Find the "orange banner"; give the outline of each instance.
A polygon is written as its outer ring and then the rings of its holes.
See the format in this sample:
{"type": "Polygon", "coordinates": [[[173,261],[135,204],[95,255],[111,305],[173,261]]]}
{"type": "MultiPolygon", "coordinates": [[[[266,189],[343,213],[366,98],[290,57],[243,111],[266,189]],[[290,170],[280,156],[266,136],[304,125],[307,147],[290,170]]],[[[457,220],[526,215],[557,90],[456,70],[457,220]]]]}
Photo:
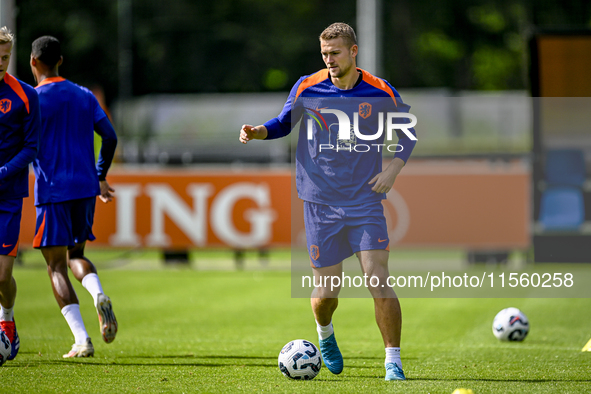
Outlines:
{"type": "MultiPolygon", "coordinates": [[[[272,246],[289,247],[292,243],[305,244],[301,205],[292,186],[291,173],[288,169],[274,171],[251,167],[240,171],[222,170],[131,170],[120,167],[109,174],[109,182],[116,190],[116,199],[107,205],[98,200],[93,231],[97,238],[93,246],[128,247],[143,247],[177,249],[212,247],[257,248],[272,246]]],[[[526,249],[530,243],[530,173],[526,165],[520,162],[496,164],[485,161],[479,162],[422,161],[416,160],[404,168],[384,203],[392,247],[397,245],[413,247],[434,246],[439,247],[456,246],[477,249],[526,249]]],[[[32,197],[25,199],[21,231],[21,245],[30,246],[34,235],[35,213],[32,197]]],[[[31,194],[33,181],[31,174],[31,194]]]]}
{"type": "Polygon", "coordinates": [[[503,249],[527,249],[531,243],[530,230],[532,197],[530,193],[531,185],[531,177],[529,165],[523,161],[507,162],[484,161],[418,161],[409,163],[402,171],[384,204],[388,213],[390,237],[394,244],[412,247],[416,246],[457,247],[486,250],[503,249]]]}
{"type": "MultiPolygon", "coordinates": [[[[268,246],[290,246],[290,170],[272,171],[254,168],[240,172],[224,170],[197,171],[145,170],[113,170],[108,177],[109,184],[116,190],[114,201],[107,204],[97,201],[93,232],[97,238],[92,245],[99,246],[130,247],[137,246],[178,249],[184,248],[229,246],[236,248],[256,248],[268,246]]],[[[21,246],[30,245],[34,236],[35,214],[32,196],[25,200],[21,231],[21,246]]]]}

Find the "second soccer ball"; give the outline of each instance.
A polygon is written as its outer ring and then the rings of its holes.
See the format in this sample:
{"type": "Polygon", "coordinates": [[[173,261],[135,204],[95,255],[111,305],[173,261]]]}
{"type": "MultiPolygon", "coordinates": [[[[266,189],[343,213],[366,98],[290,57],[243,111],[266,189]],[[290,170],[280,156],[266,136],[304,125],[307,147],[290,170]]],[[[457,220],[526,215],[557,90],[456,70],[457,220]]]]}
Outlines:
{"type": "Polygon", "coordinates": [[[518,309],[513,307],[510,307],[502,310],[494,317],[492,328],[493,333],[499,340],[506,341],[520,341],[524,340],[528,333],[530,328],[529,321],[525,314],[518,309]]]}

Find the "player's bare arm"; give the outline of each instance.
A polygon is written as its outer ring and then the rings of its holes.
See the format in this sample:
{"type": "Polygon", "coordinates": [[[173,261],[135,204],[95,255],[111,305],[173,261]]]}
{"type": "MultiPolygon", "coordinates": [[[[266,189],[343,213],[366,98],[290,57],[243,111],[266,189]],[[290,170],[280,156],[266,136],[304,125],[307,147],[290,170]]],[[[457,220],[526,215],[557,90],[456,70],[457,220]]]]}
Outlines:
{"type": "Polygon", "coordinates": [[[402,168],[404,167],[405,163],[402,159],[398,158],[394,158],[387,167],[368,182],[368,184],[374,184],[372,191],[379,193],[385,193],[389,192],[402,168]]]}
{"type": "Polygon", "coordinates": [[[100,194],[99,198],[105,203],[112,201],[115,196],[114,195],[115,190],[110,186],[106,180],[102,181],[100,181],[100,194]]]}
{"type": "Polygon", "coordinates": [[[241,129],[240,132],[239,140],[244,144],[251,140],[256,139],[261,139],[261,140],[266,138],[268,134],[267,128],[263,125],[255,126],[244,124],[241,129]]]}

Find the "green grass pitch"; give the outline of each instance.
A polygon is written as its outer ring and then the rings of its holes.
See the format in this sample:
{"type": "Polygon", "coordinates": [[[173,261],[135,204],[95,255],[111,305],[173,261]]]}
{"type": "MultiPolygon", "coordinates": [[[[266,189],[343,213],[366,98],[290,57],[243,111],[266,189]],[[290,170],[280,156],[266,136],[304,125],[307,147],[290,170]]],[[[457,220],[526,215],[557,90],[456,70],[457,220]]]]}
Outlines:
{"type": "Polygon", "coordinates": [[[324,367],[314,381],[292,381],[282,375],[277,366],[277,356],[283,345],[293,339],[307,339],[318,344],[314,321],[308,299],[291,299],[290,294],[290,273],[288,269],[256,268],[242,271],[168,268],[147,270],[107,263],[98,266],[105,292],[111,297],[120,327],[117,339],[109,345],[102,342],[91,297],[78,283],[74,284],[81,302],[81,311],[95,347],[95,358],[62,360],[73,343],[73,338],[52,295],[49,280],[42,265],[26,261],[23,267],[15,267],[18,292],[15,314],[22,347],[17,358],[0,367],[1,392],[24,393],[78,393],[287,392],[335,392],[450,393],[458,387],[471,388],[476,393],[588,393],[591,386],[591,353],[580,350],[591,336],[590,299],[402,299],[403,321],[402,356],[407,382],[384,382],[384,350],[374,319],[371,299],[342,299],[334,319],[336,333],[345,361],[343,374],[333,375],[324,367]],[[524,343],[501,343],[491,334],[492,319],[499,310],[509,306],[521,308],[531,320],[531,330],[524,343]]]}

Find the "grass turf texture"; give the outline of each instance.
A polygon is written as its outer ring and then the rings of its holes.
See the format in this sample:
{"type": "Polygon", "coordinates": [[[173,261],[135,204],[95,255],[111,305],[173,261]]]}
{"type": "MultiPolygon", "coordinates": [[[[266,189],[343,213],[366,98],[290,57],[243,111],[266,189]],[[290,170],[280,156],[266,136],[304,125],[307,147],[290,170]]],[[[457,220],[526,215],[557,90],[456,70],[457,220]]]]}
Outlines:
{"type": "Polygon", "coordinates": [[[347,392],[450,393],[457,387],[471,388],[476,393],[525,393],[588,392],[590,385],[591,354],[580,351],[591,335],[589,316],[591,299],[403,299],[403,363],[408,380],[404,382],[384,382],[384,353],[379,333],[374,321],[372,299],[343,299],[334,318],[336,333],[346,363],[342,375],[332,375],[324,366],[314,381],[293,381],[283,377],[277,366],[277,356],[283,345],[293,339],[303,338],[318,343],[314,320],[307,299],[290,299],[289,271],[276,270],[228,271],[200,271],[188,269],[134,270],[124,269],[104,269],[99,272],[106,292],[112,298],[120,329],[116,341],[108,345],[102,342],[91,297],[78,283],[74,284],[81,302],[81,309],[87,328],[95,346],[95,358],[63,360],[61,356],[71,348],[73,338],[52,295],[46,271],[28,263],[14,272],[19,288],[15,312],[22,347],[17,358],[0,367],[3,390],[19,393],[66,392],[84,393],[119,392],[296,392],[347,392]],[[532,326],[529,336],[523,343],[500,343],[491,332],[492,319],[499,310],[509,306],[521,308],[529,318],[532,326]]]}

